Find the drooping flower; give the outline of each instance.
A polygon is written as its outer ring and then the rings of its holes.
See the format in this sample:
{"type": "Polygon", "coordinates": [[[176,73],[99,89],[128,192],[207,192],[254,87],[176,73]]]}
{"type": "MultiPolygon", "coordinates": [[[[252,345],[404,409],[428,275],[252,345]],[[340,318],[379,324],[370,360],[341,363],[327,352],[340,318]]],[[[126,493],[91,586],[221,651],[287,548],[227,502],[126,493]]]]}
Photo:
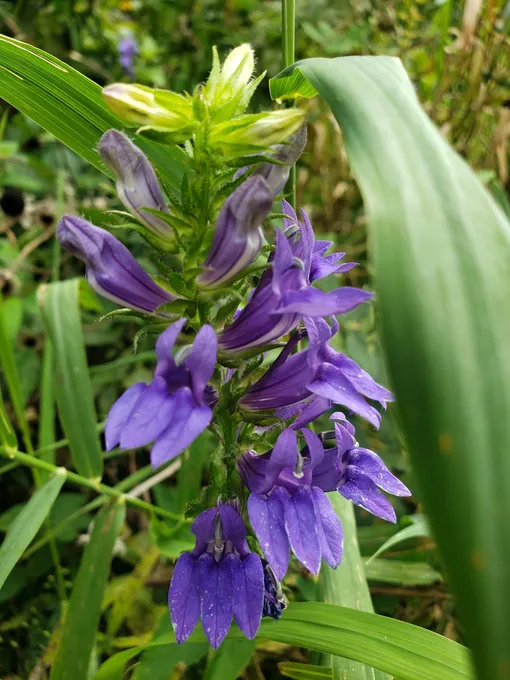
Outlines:
{"type": "Polygon", "coordinates": [[[323,319],[305,318],[309,347],[296,353],[291,354],[299,339],[297,334],[291,338],[276,360],[262,378],[252,385],[240,401],[242,408],[248,411],[276,410],[276,415],[285,420],[297,415],[293,428],[302,427],[318,417],[336,403],[359,415],[378,428],[381,417],[378,411],[366,401],[365,397],[379,402],[383,407],[394,398],[391,392],[374,381],[369,374],[358,366],[353,360],[329,346],[328,341],[338,331],[338,324],[335,319],[331,326],[323,319]]]}
{"type": "Polygon", "coordinates": [[[138,43],[133,34],[130,32],[121,38],[117,46],[119,58],[119,63],[127,76],[132,77],[134,76],[134,57],[138,54],[139,50],[138,43]]]}
{"type": "Polygon", "coordinates": [[[212,417],[212,407],[217,399],[216,392],[208,383],[215,368],[217,348],[216,336],[212,327],[208,325],[202,326],[191,347],[185,348],[174,358],[173,351],[175,343],[187,320],[181,319],[165,329],[156,342],[157,365],[153,381],[148,385],[141,382],[130,387],[113,406],[108,416],[105,433],[107,451],[120,444],[123,449],[143,446],[151,442],[155,442],[151,451],[151,462],[154,468],[176,456],[194,441],[208,426],[212,417]]]}
{"type": "Polygon", "coordinates": [[[109,232],[93,225],[82,218],[66,215],[60,221],[57,228],[57,237],[62,246],[86,264],[86,278],[91,287],[99,294],[125,307],[147,313],[154,313],[161,305],[177,299],[165,290],[156,284],[135,259],[127,248],[109,232]]]}
{"type": "Polygon", "coordinates": [[[297,219],[289,204],[284,202],[283,208],[290,217],[286,222],[288,238],[280,231],[276,230],[276,250],[271,260],[271,268],[265,271],[246,306],[237,316],[232,323],[219,334],[220,349],[225,354],[237,354],[266,345],[289,333],[306,317],[321,317],[344,313],[372,298],[372,294],[360,289],[345,286],[327,293],[313,287],[312,282],[331,273],[341,273],[353,268],[354,263],[337,264],[344,254],[338,253],[328,256],[323,255],[329,246],[328,242],[316,241],[308,218],[303,210],[303,222],[297,224],[297,219]],[[295,238],[298,230],[299,238],[295,238]]]}
{"type": "MultiPolygon", "coordinates": [[[[212,245],[207,258],[203,265],[204,270],[197,278],[197,285],[203,289],[214,289],[227,284],[256,259],[263,241],[262,224],[269,213],[274,199],[284,187],[289,175],[291,165],[295,163],[303,151],[306,141],[306,128],[304,127],[286,144],[278,145],[274,150],[272,155],[280,164],[265,162],[259,163],[254,171],[227,199],[221,211],[217,221],[212,245]]],[[[245,167],[237,174],[241,176],[245,171],[245,167]]]]}
{"type": "Polygon", "coordinates": [[[206,637],[215,649],[219,646],[227,634],[233,617],[245,636],[250,639],[254,639],[259,627],[264,605],[264,571],[261,559],[256,553],[250,552],[246,539],[246,531],[242,520],[236,509],[228,504],[221,504],[216,508],[211,508],[201,513],[190,527],[197,539],[194,550],[181,554],[175,566],[169,591],[169,608],[176,639],[179,644],[185,641],[193,631],[200,617],[206,637]]]}
{"type": "Polygon", "coordinates": [[[216,226],[212,246],[203,266],[204,270],[197,278],[197,285],[204,289],[214,289],[226,284],[250,264],[257,256],[262,243],[262,233],[261,226],[270,211],[273,199],[267,181],[262,176],[251,176],[237,188],[228,198],[222,208],[216,226]]]}
{"type": "Polygon", "coordinates": [[[146,226],[159,238],[165,240],[172,240],[172,229],[164,220],[143,208],[169,213],[168,209],[155,173],[150,163],[141,150],[129,140],[127,136],[117,130],[111,129],[102,136],[98,146],[98,150],[104,162],[116,177],[116,187],[119,198],[129,212],[146,226]]]}
{"type": "Polygon", "coordinates": [[[354,436],[355,430],[342,413],[335,413],[330,417],[336,421],[335,428],[336,448],[324,450],[324,459],[313,469],[312,484],[318,486],[325,492],[337,490],[347,499],[371,513],[390,522],[396,522],[395,510],[379,488],[395,496],[403,497],[412,495],[410,490],[396,477],[391,473],[378,455],[374,452],[358,445],[354,436]]]}
{"type": "Polygon", "coordinates": [[[238,461],[238,470],[250,492],[248,511],[251,523],[267,560],[278,579],[283,579],[288,567],[290,548],[299,561],[316,575],[319,570],[322,557],[334,569],[340,563],[342,555],[343,531],[339,520],[323,490],[313,482],[313,474],[324,458],[324,451],[319,437],[309,430],[301,430],[307,445],[303,451],[299,452],[295,430],[286,429],[280,435],[273,450],[261,456],[249,450],[238,461]]]}

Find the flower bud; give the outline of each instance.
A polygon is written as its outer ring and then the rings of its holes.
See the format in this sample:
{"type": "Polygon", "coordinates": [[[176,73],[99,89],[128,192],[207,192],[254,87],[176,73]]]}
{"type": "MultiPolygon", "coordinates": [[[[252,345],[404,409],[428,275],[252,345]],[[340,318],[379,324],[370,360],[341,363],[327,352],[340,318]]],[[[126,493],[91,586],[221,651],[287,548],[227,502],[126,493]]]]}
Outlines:
{"type": "Polygon", "coordinates": [[[154,313],[161,305],[177,299],[155,283],[122,243],[107,231],[91,224],[82,218],[65,215],[60,221],[57,228],[57,238],[63,247],[84,262],[86,266],[86,278],[89,284],[98,294],[123,306],[146,313],[154,313]]]}
{"type": "Polygon", "coordinates": [[[103,97],[112,111],[126,122],[138,125],[154,127],[171,132],[187,131],[191,137],[191,130],[193,129],[192,106],[190,99],[171,91],[160,90],[133,84],[117,83],[106,87],[102,91],[103,97]]]}
{"type": "Polygon", "coordinates": [[[233,120],[221,123],[212,128],[209,140],[211,147],[221,152],[227,157],[234,157],[241,154],[266,148],[286,140],[295,133],[303,126],[305,115],[301,109],[292,108],[279,110],[267,113],[245,115],[233,120]]]}
{"type": "Polygon", "coordinates": [[[234,116],[241,114],[246,108],[257,86],[265,74],[250,82],[255,66],[254,52],[251,46],[245,43],[231,51],[221,67],[216,48],[213,46],[213,67],[207,82],[203,90],[203,95],[210,109],[213,121],[228,120],[234,116]]]}
{"type": "Polygon", "coordinates": [[[121,201],[129,212],[143,223],[158,237],[167,241],[172,239],[172,231],[167,222],[142,208],[169,212],[166,204],[154,170],[142,151],[122,133],[112,129],[105,133],[100,140],[98,149],[102,159],[115,176],[117,192],[121,201]]]}

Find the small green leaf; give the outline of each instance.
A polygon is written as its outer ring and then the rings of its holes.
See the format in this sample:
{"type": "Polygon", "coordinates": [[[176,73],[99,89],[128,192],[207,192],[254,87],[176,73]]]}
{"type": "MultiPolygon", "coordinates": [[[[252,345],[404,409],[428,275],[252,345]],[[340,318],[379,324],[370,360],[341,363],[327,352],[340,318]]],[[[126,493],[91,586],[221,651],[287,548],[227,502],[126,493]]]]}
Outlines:
{"type": "Polygon", "coordinates": [[[99,623],[103,593],[109,574],[114,545],[125,519],[125,505],[116,503],[112,506],[106,506],[96,516],[90,540],[85,550],[74,585],[62,629],[62,636],[56,658],[51,671],[50,680],[87,680],[91,656],[99,623]]]}
{"type": "Polygon", "coordinates": [[[389,559],[375,559],[365,564],[365,571],[367,579],[372,582],[385,583],[406,586],[428,586],[442,581],[441,574],[427,563],[421,562],[413,562],[389,559]]]}
{"type": "Polygon", "coordinates": [[[3,585],[7,577],[14,567],[41,527],[60,491],[65,481],[65,474],[56,474],[37,490],[28,502],[10,525],[6,536],[0,548],[0,589],[3,585]]]}
{"type": "Polygon", "coordinates": [[[59,414],[65,434],[68,440],[73,462],[78,472],[84,476],[101,478],[103,467],[102,454],[97,429],[97,422],[90,378],[87,365],[79,308],[79,279],[52,283],[40,289],[39,300],[44,318],[55,352],[56,391],[59,414]]]}
{"type": "Polygon", "coordinates": [[[406,527],[392,536],[386,541],[379,548],[370,558],[365,564],[366,568],[370,563],[370,562],[392,547],[402,542],[410,539],[430,536],[429,526],[425,516],[421,515],[416,518],[412,525],[406,527]]]}
{"type": "Polygon", "coordinates": [[[245,640],[226,640],[218,649],[213,652],[209,658],[204,675],[204,680],[235,680],[240,677],[242,671],[246,668],[255,649],[256,644],[254,640],[243,639],[245,640]]]}

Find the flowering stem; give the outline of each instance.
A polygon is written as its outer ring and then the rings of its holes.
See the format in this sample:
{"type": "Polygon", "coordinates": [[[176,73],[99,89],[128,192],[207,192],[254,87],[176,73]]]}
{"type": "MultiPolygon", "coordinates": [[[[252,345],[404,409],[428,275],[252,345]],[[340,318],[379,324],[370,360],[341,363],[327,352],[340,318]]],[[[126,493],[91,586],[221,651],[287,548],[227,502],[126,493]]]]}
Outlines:
{"type": "MultiPolygon", "coordinates": [[[[295,60],[295,0],[282,0],[282,68],[284,69],[293,64],[295,60]]],[[[294,209],[296,209],[296,168],[295,163],[291,168],[288,182],[285,188],[287,199],[294,209]]]]}
{"type": "Polygon", "coordinates": [[[165,518],[179,521],[183,519],[182,515],[170,512],[137,498],[131,497],[119,490],[83,476],[34,457],[34,456],[18,451],[10,451],[4,447],[0,447],[0,454],[10,459],[17,461],[22,464],[38,470],[43,470],[52,473],[63,469],[65,472],[66,481],[89,489],[107,496],[123,500],[128,504],[153,513],[165,518]]]}

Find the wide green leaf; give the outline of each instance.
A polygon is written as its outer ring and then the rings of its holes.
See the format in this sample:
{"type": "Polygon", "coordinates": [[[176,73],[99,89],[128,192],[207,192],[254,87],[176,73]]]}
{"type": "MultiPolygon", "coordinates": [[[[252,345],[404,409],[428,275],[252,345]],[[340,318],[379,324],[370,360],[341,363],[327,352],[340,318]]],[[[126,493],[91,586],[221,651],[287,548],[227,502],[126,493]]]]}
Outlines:
{"type": "Polygon", "coordinates": [[[73,588],[63,625],[62,636],[56,658],[51,671],[50,680],[87,680],[89,676],[89,666],[99,623],[103,593],[109,575],[112,556],[115,543],[125,518],[125,505],[118,503],[104,507],[95,517],[93,530],[83,556],[73,588]]]}
{"type": "MultiPolygon", "coordinates": [[[[0,96],[55,136],[76,153],[103,172],[108,173],[96,150],[99,139],[104,132],[112,128],[122,130],[125,126],[107,107],[101,96],[101,87],[65,63],[38,48],[0,34],[0,96]]],[[[174,146],[163,146],[159,143],[137,136],[136,142],[154,163],[162,178],[175,194],[179,194],[187,155],[179,148],[174,146]]]]}
{"type": "Polygon", "coordinates": [[[209,658],[204,675],[204,680],[235,680],[240,677],[241,673],[248,664],[252,655],[255,650],[256,643],[252,640],[245,639],[243,640],[226,640],[218,649],[213,652],[209,658]]]}
{"type": "MultiPolygon", "coordinates": [[[[469,167],[448,145],[421,109],[413,88],[399,60],[379,56],[305,60],[293,66],[329,104],[342,130],[346,152],[363,194],[368,219],[382,341],[404,431],[432,527],[449,574],[468,643],[473,648],[480,678],[510,678],[510,581],[508,567],[510,560],[510,498],[506,486],[510,473],[510,350],[510,226],[506,217],[469,167]]],[[[285,97],[285,82],[272,81],[272,96],[285,97]]],[[[281,74],[284,79],[293,73],[292,67],[281,74]]]]}
{"type": "MultiPolygon", "coordinates": [[[[430,631],[395,619],[347,608],[321,603],[291,603],[280,621],[264,619],[257,636],[355,660],[380,669],[402,680],[473,680],[469,652],[462,646],[430,631]]],[[[94,680],[112,680],[125,664],[146,649],[176,644],[173,633],[161,636],[146,645],[123,651],[109,658],[96,673],[94,680]]],[[[202,642],[205,638],[202,630],[197,629],[189,639],[190,643],[202,642]]],[[[226,640],[244,639],[240,630],[233,627],[226,640]]]]}
{"type": "Polygon", "coordinates": [[[39,300],[55,354],[56,391],[59,414],[65,434],[68,440],[73,462],[78,472],[84,476],[101,478],[103,467],[102,455],[97,429],[97,422],[90,378],[87,365],[79,308],[79,279],[52,283],[40,289],[39,300]]]}
{"type": "Polygon", "coordinates": [[[39,530],[50,511],[65,481],[65,475],[56,474],[38,489],[9,526],[8,532],[0,548],[0,589],[16,564],[39,530]]]}

